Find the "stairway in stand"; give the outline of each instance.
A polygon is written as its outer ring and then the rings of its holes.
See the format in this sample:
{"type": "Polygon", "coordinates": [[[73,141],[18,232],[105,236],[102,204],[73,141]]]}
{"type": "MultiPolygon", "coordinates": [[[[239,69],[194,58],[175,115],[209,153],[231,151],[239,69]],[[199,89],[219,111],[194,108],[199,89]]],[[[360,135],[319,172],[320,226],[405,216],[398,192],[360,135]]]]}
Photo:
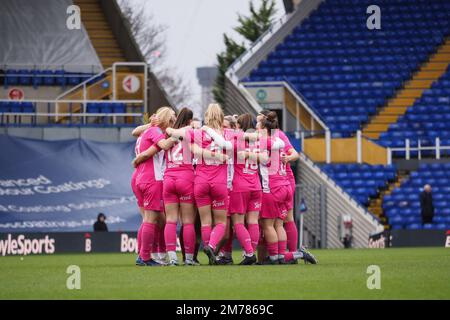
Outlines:
{"type": "Polygon", "coordinates": [[[123,53],[116,40],[108,23],[98,0],[74,0],[74,3],[80,7],[81,11],[81,19],[96,52],[102,64],[104,69],[111,67],[114,62],[125,62],[126,60],[123,53]]]}
{"type": "Polygon", "coordinates": [[[403,181],[409,177],[409,173],[406,171],[399,171],[397,175],[396,180],[390,183],[386,189],[379,192],[378,198],[376,198],[371,200],[368,207],[368,211],[370,212],[379,218],[381,222],[384,226],[385,230],[389,230],[389,223],[388,218],[384,214],[382,206],[385,195],[391,194],[394,189],[399,187],[403,181]]]}
{"type": "Polygon", "coordinates": [[[390,124],[395,123],[400,116],[404,115],[409,107],[413,105],[416,100],[422,96],[423,92],[431,87],[432,83],[440,78],[445,72],[450,62],[450,36],[444,42],[430,58],[427,62],[423,64],[420,68],[412,77],[412,79],[405,83],[404,87],[398,90],[396,95],[388,101],[386,106],[376,115],[371,118],[363,131],[364,136],[374,139],[378,139],[383,132],[387,131],[390,124]]]}

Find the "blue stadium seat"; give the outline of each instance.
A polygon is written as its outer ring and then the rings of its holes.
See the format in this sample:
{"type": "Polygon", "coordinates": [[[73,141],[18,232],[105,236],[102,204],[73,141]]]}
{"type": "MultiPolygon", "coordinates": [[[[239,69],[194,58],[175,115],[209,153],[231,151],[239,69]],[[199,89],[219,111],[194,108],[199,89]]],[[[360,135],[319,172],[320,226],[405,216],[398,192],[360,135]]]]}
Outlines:
{"type": "Polygon", "coordinates": [[[100,108],[100,104],[96,103],[88,103],[87,106],[87,113],[99,113],[101,112],[100,108]]]}
{"type": "Polygon", "coordinates": [[[126,105],[123,103],[117,103],[112,106],[113,112],[114,113],[126,113],[126,105]]]}
{"type": "Polygon", "coordinates": [[[66,86],[67,82],[67,78],[65,76],[65,71],[63,70],[55,70],[55,83],[60,86],[66,86]]]}
{"type": "Polygon", "coordinates": [[[326,172],[329,176],[332,179],[352,196],[356,201],[365,206],[368,206],[370,197],[376,197],[379,191],[385,187],[389,178],[396,177],[396,170],[394,165],[388,166],[376,166],[364,164],[328,164],[322,166],[322,170],[326,172]]]}
{"type": "Polygon", "coordinates": [[[425,229],[445,229],[445,227],[450,221],[450,163],[433,163],[429,164],[425,163],[420,165],[419,169],[411,173],[408,180],[404,181],[399,188],[394,189],[391,194],[385,197],[382,206],[387,217],[399,216],[403,220],[397,219],[393,222],[397,224],[401,223],[406,224],[413,224],[415,229],[422,229],[420,211],[420,207],[419,194],[424,184],[427,183],[431,184],[433,189],[433,200],[435,208],[435,215],[433,223],[422,227],[425,229]]]}

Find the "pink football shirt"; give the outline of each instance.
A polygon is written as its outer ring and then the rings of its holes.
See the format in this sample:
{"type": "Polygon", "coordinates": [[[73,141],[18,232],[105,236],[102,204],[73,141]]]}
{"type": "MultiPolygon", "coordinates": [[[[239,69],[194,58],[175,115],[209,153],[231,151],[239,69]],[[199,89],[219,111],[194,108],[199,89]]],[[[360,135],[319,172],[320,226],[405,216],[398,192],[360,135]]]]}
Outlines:
{"type": "Polygon", "coordinates": [[[241,131],[236,134],[236,138],[234,142],[234,165],[233,188],[233,192],[241,192],[254,191],[261,190],[261,185],[258,173],[259,169],[258,162],[245,159],[245,161],[237,159],[237,153],[241,151],[260,152],[260,146],[259,141],[246,141],[244,138],[244,132],[241,131]]]}
{"type": "Polygon", "coordinates": [[[177,142],[174,146],[165,152],[166,166],[164,176],[171,177],[183,178],[183,174],[190,173],[187,177],[192,180],[191,175],[194,170],[192,163],[192,154],[190,148],[190,143],[194,141],[194,129],[188,129],[182,141],[177,142]]]}
{"type": "MultiPolygon", "coordinates": [[[[283,131],[279,130],[278,129],[279,137],[285,144],[285,148],[284,149],[286,154],[287,154],[289,150],[293,148],[292,144],[290,143],[289,139],[283,131]]],[[[293,171],[292,171],[290,163],[287,163],[286,166],[286,172],[288,177],[290,178],[294,178],[293,171]]]]}
{"type": "MultiPolygon", "coordinates": [[[[150,183],[156,181],[162,181],[164,172],[164,151],[162,150],[156,154],[148,160],[139,164],[137,168],[136,182],[137,184],[146,183],[150,183]]],[[[137,155],[151,147],[153,145],[164,139],[165,139],[165,135],[159,127],[150,127],[138,138],[136,142],[135,151],[136,155],[137,155]]]]}
{"type": "MultiPolygon", "coordinates": [[[[263,191],[269,192],[271,188],[279,186],[290,185],[290,183],[287,175],[286,166],[281,160],[281,157],[285,155],[286,145],[285,148],[278,150],[272,150],[269,147],[269,163],[266,165],[261,165],[261,174],[263,191]]],[[[272,144],[277,137],[281,139],[279,132],[282,132],[279,130],[277,130],[274,135],[270,137],[272,144]]],[[[267,145],[271,146],[270,141],[267,145]]]]}
{"type": "MultiPolygon", "coordinates": [[[[196,183],[217,183],[221,184],[223,183],[227,184],[228,167],[227,163],[216,160],[208,159],[199,159],[196,168],[196,183]]],[[[217,153],[221,152],[225,154],[225,150],[218,146],[214,141],[204,130],[200,130],[201,132],[195,134],[194,141],[195,143],[203,148],[217,153]]],[[[224,137],[227,141],[235,136],[228,130],[224,130],[224,137]]]]}

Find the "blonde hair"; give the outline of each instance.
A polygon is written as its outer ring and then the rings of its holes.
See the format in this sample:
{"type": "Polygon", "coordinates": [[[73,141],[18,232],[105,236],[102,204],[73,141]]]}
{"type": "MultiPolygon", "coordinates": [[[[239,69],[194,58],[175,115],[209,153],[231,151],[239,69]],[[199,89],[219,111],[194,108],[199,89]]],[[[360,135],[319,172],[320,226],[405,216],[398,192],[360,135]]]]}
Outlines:
{"type": "Polygon", "coordinates": [[[229,122],[230,126],[231,129],[235,129],[236,127],[237,122],[235,117],[231,115],[228,115],[224,117],[224,120],[227,120],[229,122]]]}
{"type": "Polygon", "coordinates": [[[211,128],[216,129],[221,129],[223,126],[224,118],[224,114],[220,105],[216,103],[212,103],[214,104],[209,104],[204,116],[205,121],[205,125],[211,128]]]}
{"type": "Polygon", "coordinates": [[[160,108],[156,111],[156,115],[159,121],[159,126],[163,129],[167,128],[173,125],[173,118],[174,112],[172,108],[164,106],[160,108]]]}

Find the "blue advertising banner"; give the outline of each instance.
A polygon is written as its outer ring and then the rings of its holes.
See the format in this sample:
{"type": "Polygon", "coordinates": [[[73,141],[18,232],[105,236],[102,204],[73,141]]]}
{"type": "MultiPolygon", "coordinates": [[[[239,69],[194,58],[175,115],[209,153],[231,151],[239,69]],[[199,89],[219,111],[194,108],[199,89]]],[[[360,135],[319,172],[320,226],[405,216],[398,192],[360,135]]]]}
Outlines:
{"type": "Polygon", "coordinates": [[[136,231],[140,222],[140,215],[130,185],[133,169],[130,163],[133,157],[134,143],[103,143],[84,140],[44,141],[18,138],[0,134],[0,233],[11,232],[46,232],[91,231],[98,213],[106,213],[109,230],[116,231],[136,231]]]}

